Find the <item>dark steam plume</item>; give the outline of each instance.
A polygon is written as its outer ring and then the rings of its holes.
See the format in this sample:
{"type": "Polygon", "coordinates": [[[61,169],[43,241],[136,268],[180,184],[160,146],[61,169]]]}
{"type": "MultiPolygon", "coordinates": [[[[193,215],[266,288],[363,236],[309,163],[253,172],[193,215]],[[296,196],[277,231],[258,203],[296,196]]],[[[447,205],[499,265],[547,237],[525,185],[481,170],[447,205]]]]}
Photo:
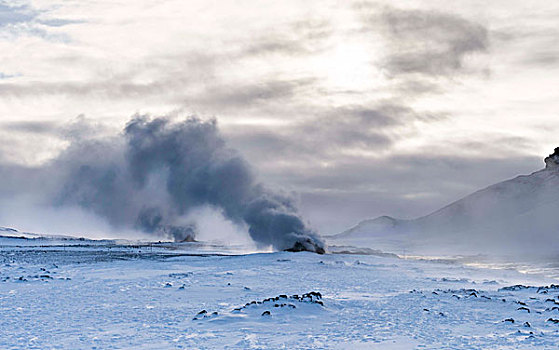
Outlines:
{"type": "Polygon", "coordinates": [[[289,197],[272,192],[256,182],[250,167],[238,153],[228,147],[220,135],[215,121],[203,121],[194,117],[175,124],[166,118],[135,117],[127,124],[120,137],[76,141],[51,164],[49,173],[62,180],[63,184],[54,191],[52,197],[55,204],[61,206],[79,206],[105,218],[113,227],[134,228],[145,232],[173,237],[176,241],[193,240],[195,235],[195,225],[184,221],[184,217],[192,210],[203,206],[210,206],[221,211],[226,218],[239,225],[246,225],[253,240],[261,246],[272,245],[275,249],[284,250],[324,252],[324,246],[317,234],[307,227],[298,214],[293,202],[289,197]]]}

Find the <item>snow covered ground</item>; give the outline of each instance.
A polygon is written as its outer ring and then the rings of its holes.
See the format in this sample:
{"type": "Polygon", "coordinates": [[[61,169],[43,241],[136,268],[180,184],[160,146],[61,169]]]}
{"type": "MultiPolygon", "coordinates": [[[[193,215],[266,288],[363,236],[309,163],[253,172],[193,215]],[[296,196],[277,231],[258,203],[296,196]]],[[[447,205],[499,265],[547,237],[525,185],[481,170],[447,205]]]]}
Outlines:
{"type": "Polygon", "coordinates": [[[88,349],[166,349],[170,348],[195,349],[233,348],[282,349],[556,349],[559,339],[559,303],[559,282],[542,276],[522,274],[513,270],[493,270],[470,267],[459,264],[401,259],[393,256],[301,253],[234,254],[229,250],[198,244],[121,245],[110,242],[0,238],[0,349],[88,349]],[[509,287],[520,284],[531,287],[509,287]]]}

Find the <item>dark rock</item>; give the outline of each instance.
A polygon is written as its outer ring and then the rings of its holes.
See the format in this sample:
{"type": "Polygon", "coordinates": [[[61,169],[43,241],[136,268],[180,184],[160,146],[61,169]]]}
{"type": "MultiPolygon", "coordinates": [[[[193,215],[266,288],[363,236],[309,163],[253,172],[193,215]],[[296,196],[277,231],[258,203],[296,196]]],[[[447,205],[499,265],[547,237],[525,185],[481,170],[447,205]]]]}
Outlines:
{"type": "Polygon", "coordinates": [[[544,161],[546,165],[546,169],[551,170],[555,169],[559,169],[559,147],[558,147],[556,148],[555,148],[554,152],[544,159],[544,161]]]}
{"type": "Polygon", "coordinates": [[[196,313],[196,315],[193,319],[193,320],[197,320],[203,318],[205,318],[207,315],[207,311],[205,310],[200,311],[197,315],[196,313]]]}
{"type": "Polygon", "coordinates": [[[321,244],[321,242],[314,241],[309,238],[307,238],[303,241],[299,241],[295,242],[293,246],[291,248],[285,249],[285,251],[292,252],[304,252],[302,251],[314,252],[318,254],[322,254],[326,253],[324,248],[321,244]]]}
{"type": "Polygon", "coordinates": [[[504,287],[499,289],[499,291],[517,291],[525,289],[529,289],[530,287],[522,285],[512,285],[514,286],[510,286],[504,287]]]}

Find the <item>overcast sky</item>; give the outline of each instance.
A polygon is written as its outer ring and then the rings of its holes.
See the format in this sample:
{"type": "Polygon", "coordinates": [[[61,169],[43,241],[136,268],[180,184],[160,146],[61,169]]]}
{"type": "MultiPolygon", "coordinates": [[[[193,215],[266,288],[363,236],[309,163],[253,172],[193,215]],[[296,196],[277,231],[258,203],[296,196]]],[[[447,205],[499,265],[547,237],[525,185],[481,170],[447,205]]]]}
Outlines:
{"type": "Polygon", "coordinates": [[[0,162],[36,166],[49,160],[68,145],[67,128],[79,117],[118,131],[133,114],[215,117],[228,142],[246,157],[266,184],[299,194],[301,211],[321,233],[335,233],[366,218],[387,214],[405,219],[425,214],[484,186],[544,167],[542,159],[559,144],[559,3],[551,1],[414,1],[400,2],[365,1],[139,0],[40,0],[34,1],[0,0],[0,162]]]}

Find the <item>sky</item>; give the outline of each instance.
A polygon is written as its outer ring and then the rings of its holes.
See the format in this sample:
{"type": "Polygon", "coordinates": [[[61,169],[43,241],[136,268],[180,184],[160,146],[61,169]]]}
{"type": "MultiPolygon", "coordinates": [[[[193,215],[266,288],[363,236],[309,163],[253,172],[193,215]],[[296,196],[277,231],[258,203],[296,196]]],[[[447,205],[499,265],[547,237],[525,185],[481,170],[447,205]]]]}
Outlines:
{"type": "Polygon", "coordinates": [[[72,126],[84,121],[107,132],[119,132],[134,115],[215,118],[226,141],[249,161],[260,180],[270,186],[296,195],[302,214],[320,233],[338,233],[361,220],[381,215],[408,218],[424,215],[484,186],[543,168],[543,158],[558,146],[559,122],[559,3],[544,1],[403,1],[336,1],[162,0],[107,1],[75,0],[0,0],[0,163],[36,167],[53,159],[71,143],[72,126]]]}

